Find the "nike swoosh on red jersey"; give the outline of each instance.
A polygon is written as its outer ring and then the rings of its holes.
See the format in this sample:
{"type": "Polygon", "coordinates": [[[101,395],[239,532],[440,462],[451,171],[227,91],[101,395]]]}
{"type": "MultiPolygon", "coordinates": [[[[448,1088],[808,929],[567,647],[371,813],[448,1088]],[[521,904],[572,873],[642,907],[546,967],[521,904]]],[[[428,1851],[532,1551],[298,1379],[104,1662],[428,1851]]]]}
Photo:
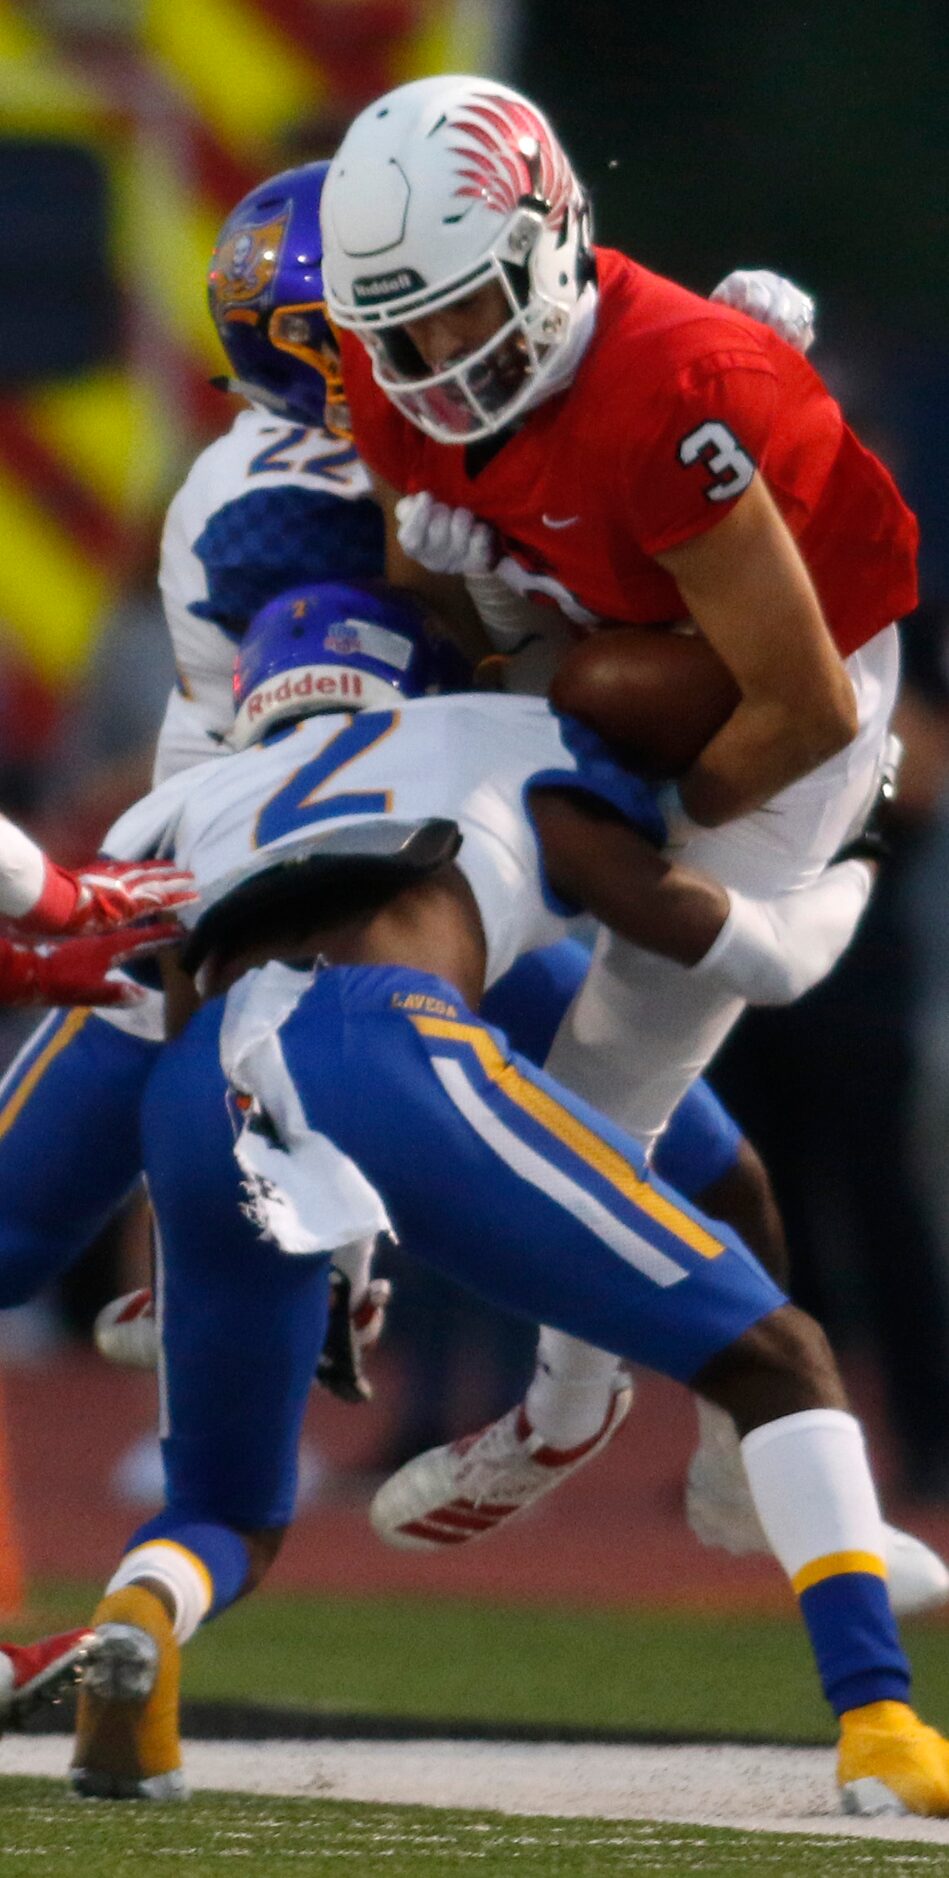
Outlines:
{"type": "Polygon", "coordinates": [[[549,517],[545,512],[542,516],[542,521],[544,525],[552,529],[562,529],[571,526],[580,520],[580,516],[576,515],[562,519],[557,519],[549,517]]]}

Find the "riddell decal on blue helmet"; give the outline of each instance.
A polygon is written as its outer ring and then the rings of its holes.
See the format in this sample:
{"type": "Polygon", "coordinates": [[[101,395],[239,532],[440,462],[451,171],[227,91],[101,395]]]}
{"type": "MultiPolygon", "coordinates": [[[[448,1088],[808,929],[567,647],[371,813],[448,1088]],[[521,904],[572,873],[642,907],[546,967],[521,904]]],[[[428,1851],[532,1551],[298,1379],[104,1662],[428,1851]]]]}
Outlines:
{"type": "Polygon", "coordinates": [[[208,277],[209,308],[234,376],[233,389],[296,422],[323,427],[351,442],[351,435],[335,331],[325,311],[319,207],[328,164],[320,162],[282,172],[250,192],[229,215],[219,235],[208,277]]]}
{"type": "Polygon", "coordinates": [[[230,740],[239,750],[256,741],[280,722],[319,712],[348,712],[366,709],[390,709],[401,700],[417,698],[438,689],[442,663],[427,634],[425,609],[407,593],[380,582],[318,585],[294,589],[267,604],[252,620],[235,659],[234,682],[236,717],[230,740]]]}

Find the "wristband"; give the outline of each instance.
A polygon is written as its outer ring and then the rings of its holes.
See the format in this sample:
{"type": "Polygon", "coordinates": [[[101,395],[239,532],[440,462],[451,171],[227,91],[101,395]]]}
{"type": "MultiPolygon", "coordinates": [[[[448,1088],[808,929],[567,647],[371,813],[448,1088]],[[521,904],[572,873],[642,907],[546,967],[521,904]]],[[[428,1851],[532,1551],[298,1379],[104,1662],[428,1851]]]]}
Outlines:
{"type": "Polygon", "coordinates": [[[42,892],[29,913],[29,924],[37,930],[52,933],[63,932],[68,928],[78,902],[80,890],[75,877],[45,856],[45,873],[42,892]]]}
{"type": "Polygon", "coordinates": [[[691,969],[696,976],[717,973],[728,986],[750,1001],[754,1001],[754,987],[751,981],[767,974],[770,968],[773,939],[769,942],[766,906],[729,889],[729,912],[716,938],[706,953],[691,969]]]}
{"type": "Polygon", "coordinates": [[[690,970],[700,975],[715,973],[728,989],[752,1004],[788,1004],[814,986],[827,974],[849,943],[870,894],[870,869],[858,860],[832,866],[810,886],[759,902],[729,888],[730,911],[708,953],[690,970]]]}

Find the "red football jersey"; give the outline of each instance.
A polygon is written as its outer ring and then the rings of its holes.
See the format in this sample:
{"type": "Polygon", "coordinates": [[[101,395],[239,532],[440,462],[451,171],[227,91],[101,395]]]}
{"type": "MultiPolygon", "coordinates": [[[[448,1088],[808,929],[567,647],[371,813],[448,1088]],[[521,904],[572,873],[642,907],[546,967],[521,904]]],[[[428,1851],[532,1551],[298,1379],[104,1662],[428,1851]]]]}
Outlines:
{"type": "Polygon", "coordinates": [[[813,367],[778,336],[740,312],[703,299],[612,251],[596,250],[600,301],[594,334],[571,386],[534,409],[493,455],[488,445],[438,444],[401,416],[372,378],[370,357],[353,334],[342,334],[344,370],[357,447],[370,468],[404,494],[428,489],[439,502],[468,508],[495,528],[504,545],[503,575],[511,585],[554,602],[581,627],[601,622],[661,623],[683,618],[687,610],[674,582],[652,557],[715,526],[759,469],[804,557],[840,651],[846,655],[916,605],[917,525],[885,467],[859,443],[813,367]]]}

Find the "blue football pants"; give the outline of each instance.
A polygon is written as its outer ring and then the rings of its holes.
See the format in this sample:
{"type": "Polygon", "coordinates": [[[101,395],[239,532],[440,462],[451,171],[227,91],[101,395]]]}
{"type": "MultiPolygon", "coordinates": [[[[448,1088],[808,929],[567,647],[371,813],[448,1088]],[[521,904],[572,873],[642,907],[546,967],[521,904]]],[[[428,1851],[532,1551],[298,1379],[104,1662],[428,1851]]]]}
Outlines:
{"type": "MultiPolygon", "coordinates": [[[[143,1092],[160,1046],[131,1036],[90,1011],[53,1013],[41,1023],[0,1083],[0,1309],[26,1302],[77,1261],[134,1186],[143,1166],[139,1112],[143,1092]]],[[[518,1052],[537,1065],[543,1064],[562,1017],[587,972],[590,956],[578,942],[567,940],[523,957],[486,996],[481,1015],[504,1031],[518,1052]]],[[[696,1198],[734,1166],[742,1136],[706,1083],[699,1082],[688,1092],[662,1138],[655,1157],[656,1172],[688,1198],[696,1198]]]]}
{"type": "MultiPolygon", "coordinates": [[[[393,968],[337,968],[320,973],[280,1031],[284,1060],[311,1126],[349,1154],[383,1196],[399,1239],[439,1272],[496,1305],[685,1381],[785,1298],[739,1241],[648,1173],[638,1145],[515,1053],[441,981],[393,968]]],[[[179,1517],[212,1519],[244,1529],[284,1524],[293,1505],[296,1443],[324,1330],[328,1258],[281,1254],[239,1216],[239,1178],[227,1122],[218,1049],[221,1000],[206,1006],[160,1055],[145,1092],[142,1114],[146,1172],[159,1226],[164,1450],[170,1512],[179,1517]]]]}

